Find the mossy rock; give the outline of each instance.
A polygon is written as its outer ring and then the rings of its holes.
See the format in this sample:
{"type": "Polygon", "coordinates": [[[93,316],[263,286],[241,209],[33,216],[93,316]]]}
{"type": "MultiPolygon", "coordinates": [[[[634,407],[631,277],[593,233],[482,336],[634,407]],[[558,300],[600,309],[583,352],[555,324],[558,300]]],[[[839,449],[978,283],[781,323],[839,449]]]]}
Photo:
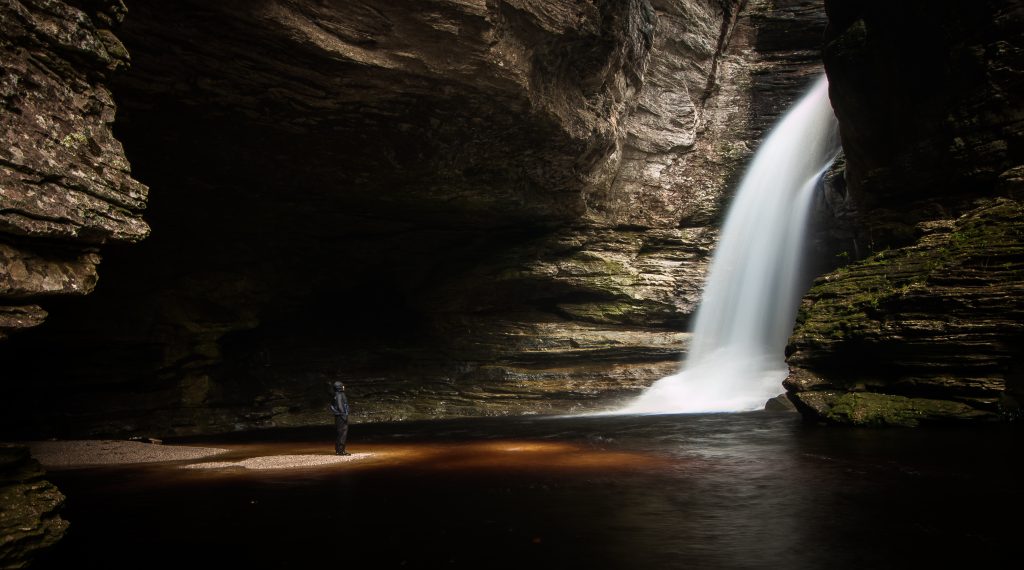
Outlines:
{"type": "MultiPolygon", "coordinates": [[[[1012,313],[1017,305],[1010,294],[1022,279],[1024,252],[1024,204],[1009,199],[994,199],[955,220],[922,225],[923,237],[913,246],[883,251],[818,278],[804,299],[791,342],[790,353],[804,351],[821,353],[810,357],[820,360],[838,344],[853,342],[867,342],[870,346],[898,342],[905,322],[927,320],[943,321],[952,316],[970,322],[1012,313]],[[962,306],[962,299],[972,296],[1007,300],[987,314],[962,306]]],[[[806,359],[808,355],[800,354],[796,360],[806,359]]]]}
{"type": "Polygon", "coordinates": [[[814,391],[789,394],[806,416],[832,423],[854,425],[915,427],[923,423],[943,423],[957,421],[975,421],[995,419],[995,415],[960,402],[863,392],[823,392],[814,391]]]}

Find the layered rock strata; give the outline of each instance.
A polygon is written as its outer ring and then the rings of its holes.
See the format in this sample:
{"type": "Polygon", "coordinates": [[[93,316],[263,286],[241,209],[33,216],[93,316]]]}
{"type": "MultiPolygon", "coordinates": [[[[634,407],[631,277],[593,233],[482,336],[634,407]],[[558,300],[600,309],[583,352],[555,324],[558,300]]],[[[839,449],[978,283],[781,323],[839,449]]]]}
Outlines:
{"type": "MultiPolygon", "coordinates": [[[[46,326],[2,347],[17,373],[60,388],[58,413],[19,419],[21,428],[60,433],[196,433],[325,422],[326,381],[347,380],[361,420],[571,411],[606,404],[676,369],[724,204],[757,140],[820,69],[817,53],[825,17],[816,1],[754,2],[706,0],[503,2],[358,2],[259,1],[179,3],[173,10],[157,3],[127,2],[132,14],[118,34],[132,54],[133,68],[113,85],[120,109],[116,129],[140,178],[155,188],[147,219],[154,229],[150,240],[108,256],[100,286],[87,303],[62,303],[46,326]]],[[[55,395],[19,384],[16,395],[26,408],[41,407],[55,395]]]]}
{"type": "Polygon", "coordinates": [[[0,3],[0,112],[0,134],[5,142],[0,148],[0,339],[12,330],[39,325],[45,317],[45,297],[88,294],[97,282],[98,246],[113,242],[135,242],[145,237],[150,230],[139,214],[145,206],[147,188],[133,178],[121,146],[110,131],[116,111],[108,85],[111,74],[127,67],[128,53],[110,30],[124,18],[124,6],[119,1],[91,2],[85,11],[63,2],[40,0],[5,0],[0,3]]]}
{"type": "Polygon", "coordinates": [[[0,444],[0,568],[19,568],[28,567],[36,556],[59,541],[68,528],[68,523],[59,516],[58,512],[65,498],[55,486],[44,480],[44,472],[37,461],[31,458],[27,447],[0,444]]]}
{"type": "Polygon", "coordinates": [[[1024,92],[1024,16],[1014,2],[882,4],[827,1],[830,23],[825,59],[847,158],[845,199],[856,225],[855,240],[867,257],[821,277],[808,294],[790,346],[788,388],[804,412],[813,418],[842,423],[904,425],[942,421],[1012,418],[1018,415],[1023,390],[1021,353],[1024,280],[1024,219],[1021,202],[1024,123],[1020,94],[1024,92]]]}

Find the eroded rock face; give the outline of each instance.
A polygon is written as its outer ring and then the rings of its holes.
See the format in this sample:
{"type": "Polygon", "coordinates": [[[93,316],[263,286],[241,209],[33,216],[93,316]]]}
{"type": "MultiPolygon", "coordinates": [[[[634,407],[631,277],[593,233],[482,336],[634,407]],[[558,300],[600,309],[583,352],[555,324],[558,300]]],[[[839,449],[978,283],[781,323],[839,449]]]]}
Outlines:
{"type": "Polygon", "coordinates": [[[820,49],[826,18],[820,2],[802,0],[727,2],[683,2],[667,0],[652,2],[658,14],[651,56],[634,110],[625,121],[625,135],[608,162],[615,175],[595,184],[590,202],[594,216],[606,223],[647,227],[716,227],[725,200],[731,196],[743,168],[767,130],[821,71],[820,49]]]}
{"type": "Polygon", "coordinates": [[[40,0],[0,2],[0,57],[0,132],[5,142],[0,148],[0,305],[0,339],[10,330],[39,325],[47,314],[37,303],[39,298],[57,295],[83,295],[90,292],[96,284],[97,246],[112,242],[135,242],[145,237],[150,230],[139,214],[145,206],[147,188],[132,177],[121,146],[110,131],[116,109],[107,85],[111,74],[128,66],[128,55],[110,29],[122,20],[125,8],[119,1],[91,2],[84,11],[62,2],[40,0]]]}
{"type": "Polygon", "coordinates": [[[68,528],[68,523],[59,516],[58,512],[65,498],[56,487],[44,479],[44,472],[37,461],[31,458],[27,447],[0,444],[0,568],[19,568],[28,567],[34,557],[60,540],[68,528]]]}
{"type": "MultiPolygon", "coordinates": [[[[118,32],[134,62],[113,86],[120,110],[116,127],[138,176],[155,189],[147,216],[154,235],[139,245],[110,252],[99,287],[87,302],[54,304],[49,324],[0,348],[21,373],[59,387],[61,421],[41,415],[18,420],[48,432],[181,434],[328,422],[326,382],[339,377],[348,383],[358,420],[566,411],[591,407],[631,393],[676,369],[724,203],[756,141],[820,69],[817,53],[825,18],[817,1],[753,2],[707,0],[503,2],[313,2],[268,0],[257,2],[128,3],[131,15],[118,32]]],[[[54,395],[20,385],[15,396],[28,409],[54,395]]]]}
{"type": "Polygon", "coordinates": [[[867,2],[829,2],[830,36],[824,55],[847,158],[847,199],[857,223],[856,239],[869,256],[820,278],[807,296],[790,347],[790,393],[810,416],[836,422],[910,425],[926,421],[974,420],[1017,416],[1021,396],[1024,233],[1021,199],[1022,80],[1024,18],[1014,2],[934,4],[913,2],[885,5],[867,2]]]}

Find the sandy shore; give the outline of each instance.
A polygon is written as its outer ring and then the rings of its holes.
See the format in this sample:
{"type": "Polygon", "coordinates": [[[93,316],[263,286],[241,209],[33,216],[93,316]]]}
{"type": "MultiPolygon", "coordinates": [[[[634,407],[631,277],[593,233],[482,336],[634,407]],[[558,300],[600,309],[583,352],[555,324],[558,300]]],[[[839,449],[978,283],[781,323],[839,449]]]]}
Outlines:
{"type": "MultiPolygon", "coordinates": [[[[32,454],[47,469],[64,469],[84,467],[167,462],[196,461],[228,452],[231,449],[156,444],[131,441],[105,440],[72,440],[68,441],[41,441],[27,442],[32,454]]],[[[258,456],[232,461],[199,462],[180,466],[189,469],[214,469],[237,468],[256,470],[285,469],[318,467],[351,462],[374,457],[375,453],[356,453],[348,456],[339,456],[332,454],[294,454],[258,456]]]]}
{"type": "Polygon", "coordinates": [[[224,453],[227,449],[154,444],[130,441],[106,440],[71,440],[69,441],[41,441],[27,442],[33,456],[46,468],[63,468],[177,461],[196,460],[224,453]]]}

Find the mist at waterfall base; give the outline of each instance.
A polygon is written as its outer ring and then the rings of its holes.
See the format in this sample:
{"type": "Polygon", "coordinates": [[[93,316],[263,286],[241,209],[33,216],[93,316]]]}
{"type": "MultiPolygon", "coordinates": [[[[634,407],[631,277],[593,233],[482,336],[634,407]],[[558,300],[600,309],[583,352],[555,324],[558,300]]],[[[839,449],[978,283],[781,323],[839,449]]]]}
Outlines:
{"type": "Polygon", "coordinates": [[[756,153],[742,181],[725,221],[709,272],[686,360],[680,373],[661,379],[617,413],[685,413],[750,411],[763,408],[767,400],[781,393],[787,371],[783,351],[794,324],[798,304],[806,286],[802,268],[808,219],[816,188],[839,152],[838,125],[829,101],[827,79],[822,75],[803,98],[781,119],[756,153]]]}

